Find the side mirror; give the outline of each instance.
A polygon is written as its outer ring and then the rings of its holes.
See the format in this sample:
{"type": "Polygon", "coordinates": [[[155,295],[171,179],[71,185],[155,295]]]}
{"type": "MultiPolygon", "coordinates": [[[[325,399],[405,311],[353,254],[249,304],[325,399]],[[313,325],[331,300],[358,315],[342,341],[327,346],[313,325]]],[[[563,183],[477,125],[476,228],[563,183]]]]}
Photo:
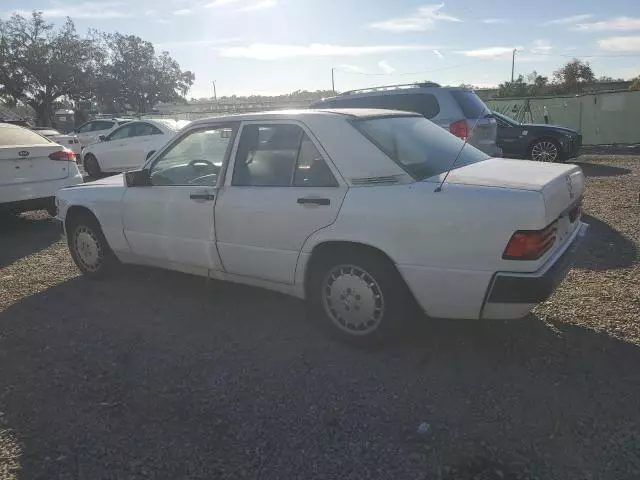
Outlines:
{"type": "Polygon", "coordinates": [[[135,170],[129,171],[125,173],[125,177],[126,183],[128,187],[136,187],[151,186],[150,174],[149,170],[145,169],[135,170]]]}
{"type": "Polygon", "coordinates": [[[107,139],[108,138],[104,135],[99,135],[98,138],[99,141],[106,141],[107,139]]]}

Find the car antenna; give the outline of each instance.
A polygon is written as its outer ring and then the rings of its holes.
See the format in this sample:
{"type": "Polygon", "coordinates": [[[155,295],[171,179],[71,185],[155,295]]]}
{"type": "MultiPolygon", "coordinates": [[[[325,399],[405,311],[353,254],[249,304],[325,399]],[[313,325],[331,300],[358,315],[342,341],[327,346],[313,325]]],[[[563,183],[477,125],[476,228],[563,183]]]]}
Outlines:
{"type": "MultiPolygon", "coordinates": [[[[467,137],[465,137],[463,144],[450,166],[442,180],[438,186],[438,187],[433,191],[437,193],[442,191],[442,187],[448,176],[451,171],[457,162],[468,142],[468,138],[472,135],[478,123],[478,119],[477,119],[467,137]]],[[[486,118],[490,116],[490,112],[483,117],[486,118]]]]}

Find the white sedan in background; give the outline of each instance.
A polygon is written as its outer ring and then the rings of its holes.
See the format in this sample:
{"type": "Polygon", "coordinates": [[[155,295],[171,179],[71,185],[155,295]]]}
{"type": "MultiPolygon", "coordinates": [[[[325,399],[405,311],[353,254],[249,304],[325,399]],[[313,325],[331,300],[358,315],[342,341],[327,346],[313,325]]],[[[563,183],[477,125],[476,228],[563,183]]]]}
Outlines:
{"type": "Polygon", "coordinates": [[[91,277],[101,277],[120,262],[151,265],[275,290],[306,299],[321,319],[343,338],[359,343],[376,343],[399,331],[416,302],[431,317],[484,320],[522,317],[551,294],[566,273],[588,226],[580,221],[580,204],[585,184],[581,168],[571,165],[491,158],[419,115],[386,110],[346,109],[271,112],[200,120],[192,123],[148,161],[141,170],[62,190],[57,194],[58,218],[63,223],[71,255],[81,271],[91,277]]]}
{"type": "Polygon", "coordinates": [[[121,172],[141,167],[152,154],[161,147],[189,122],[162,119],[158,120],[151,120],[131,121],[119,126],[106,135],[99,136],[99,141],[82,149],[82,162],[87,173],[92,177],[97,178],[103,173],[121,172]]]}
{"type": "Polygon", "coordinates": [[[112,118],[98,118],[86,122],[75,129],[72,133],[78,140],[81,146],[85,147],[98,141],[100,135],[106,135],[113,129],[130,121],[132,119],[112,118]]]}
{"type": "Polygon", "coordinates": [[[83,179],[77,167],[74,152],[29,129],[10,124],[0,123],[0,209],[16,213],[32,210],[46,209],[51,215],[55,215],[54,199],[56,191],[64,187],[81,183],[83,179]]]}

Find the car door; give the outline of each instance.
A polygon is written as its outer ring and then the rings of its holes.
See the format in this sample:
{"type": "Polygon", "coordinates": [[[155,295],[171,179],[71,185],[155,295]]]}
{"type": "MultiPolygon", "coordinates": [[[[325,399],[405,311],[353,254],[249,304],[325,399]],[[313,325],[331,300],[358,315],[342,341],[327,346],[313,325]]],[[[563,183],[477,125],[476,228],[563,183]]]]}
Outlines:
{"type": "Polygon", "coordinates": [[[124,171],[141,168],[146,160],[146,154],[151,148],[152,141],[156,135],[162,135],[162,131],[155,126],[147,122],[133,122],[128,124],[131,128],[130,136],[122,143],[121,149],[118,155],[118,163],[117,167],[119,171],[124,171]]]}
{"type": "Polygon", "coordinates": [[[503,151],[503,156],[519,156],[523,155],[526,148],[523,133],[523,128],[519,125],[510,123],[496,115],[497,125],[497,144],[503,151]]]}
{"type": "Polygon", "coordinates": [[[297,259],[304,242],[312,233],[334,222],[346,194],[347,187],[330,160],[312,134],[301,122],[243,122],[233,161],[216,201],[215,216],[217,245],[224,269],[229,273],[287,284],[293,283],[297,259]]]}
{"type": "MultiPolygon", "coordinates": [[[[103,171],[123,171],[131,161],[128,157],[132,155],[130,146],[131,142],[135,142],[135,122],[122,125],[111,132],[104,140],[93,147],[91,147],[95,152],[103,171]]],[[[138,163],[139,168],[145,161],[142,161],[138,163]]]]}
{"type": "Polygon", "coordinates": [[[215,244],[214,205],[218,189],[218,182],[223,166],[227,162],[237,127],[235,123],[223,123],[195,128],[185,132],[164,149],[145,169],[149,170],[151,186],[128,187],[123,197],[122,214],[125,235],[133,253],[163,267],[204,274],[221,268],[215,244]]]}
{"type": "Polygon", "coordinates": [[[94,142],[94,135],[91,130],[98,126],[96,121],[89,121],[76,129],[76,136],[82,146],[86,146],[94,142]]]}

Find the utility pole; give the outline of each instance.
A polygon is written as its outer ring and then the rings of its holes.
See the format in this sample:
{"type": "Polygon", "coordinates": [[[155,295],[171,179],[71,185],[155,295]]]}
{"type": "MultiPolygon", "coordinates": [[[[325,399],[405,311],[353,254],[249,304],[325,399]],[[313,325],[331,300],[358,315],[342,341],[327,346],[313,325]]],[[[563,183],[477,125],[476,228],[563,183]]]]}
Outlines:
{"type": "Polygon", "coordinates": [[[332,90],[335,94],[335,83],[334,74],[335,68],[332,68],[331,71],[332,90]]]}
{"type": "Polygon", "coordinates": [[[511,79],[512,84],[514,80],[514,73],[515,59],[516,49],[514,48],[512,52],[512,60],[511,79]]]}
{"type": "Polygon", "coordinates": [[[216,84],[216,81],[214,80],[212,81],[214,92],[214,101],[217,101],[216,84]]]}

